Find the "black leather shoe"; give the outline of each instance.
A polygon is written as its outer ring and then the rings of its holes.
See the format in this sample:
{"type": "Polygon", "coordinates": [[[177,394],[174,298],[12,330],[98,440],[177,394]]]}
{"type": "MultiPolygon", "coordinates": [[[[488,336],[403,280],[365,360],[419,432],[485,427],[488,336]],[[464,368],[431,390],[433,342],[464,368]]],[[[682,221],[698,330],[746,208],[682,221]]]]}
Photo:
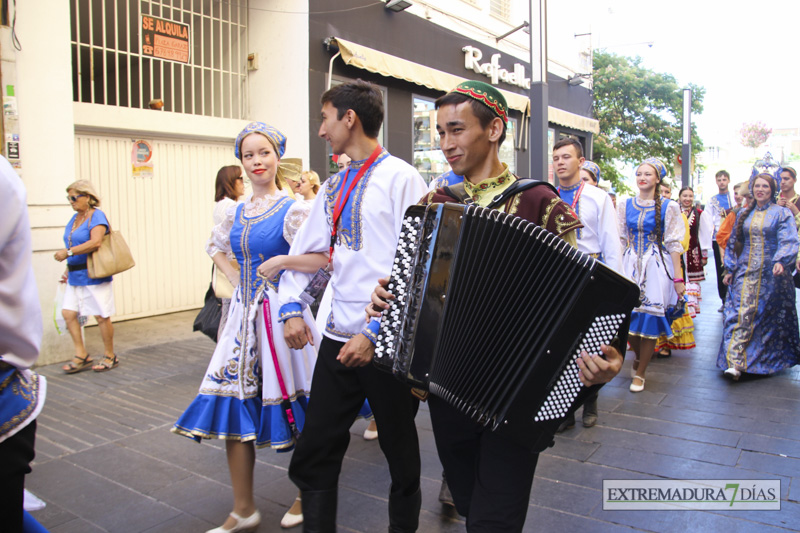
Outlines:
{"type": "Polygon", "coordinates": [[[561,433],[567,430],[571,429],[575,427],[575,418],[574,413],[570,413],[566,418],[561,424],[556,431],[556,433],[561,433]]]}
{"type": "Polygon", "coordinates": [[[453,508],[455,507],[455,504],[452,495],[448,486],[447,481],[443,471],[440,490],[438,498],[441,503],[446,506],[453,508]]]}
{"type": "Polygon", "coordinates": [[[337,489],[328,489],[330,490],[308,491],[302,491],[303,520],[303,529],[304,533],[336,533],[337,493],[337,489]]]}
{"type": "Polygon", "coordinates": [[[421,490],[419,487],[414,493],[408,496],[390,493],[389,500],[389,525],[388,529],[389,533],[412,533],[416,532],[419,525],[419,516],[421,505],[421,490]]]}
{"type": "Polygon", "coordinates": [[[582,422],[583,426],[587,428],[593,427],[597,422],[598,418],[597,403],[597,395],[592,398],[587,400],[584,405],[583,409],[582,422]]]}

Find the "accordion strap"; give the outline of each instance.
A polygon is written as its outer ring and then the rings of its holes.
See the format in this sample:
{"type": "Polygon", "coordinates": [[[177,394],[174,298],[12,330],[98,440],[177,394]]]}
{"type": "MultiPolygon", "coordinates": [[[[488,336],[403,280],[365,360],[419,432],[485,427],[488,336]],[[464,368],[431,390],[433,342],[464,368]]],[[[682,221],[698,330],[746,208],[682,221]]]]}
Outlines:
{"type": "MultiPolygon", "coordinates": [[[[552,185],[547,182],[526,178],[518,178],[515,182],[501,193],[494,197],[492,201],[487,207],[493,209],[502,205],[510,198],[531,188],[538,186],[545,186],[550,188],[554,194],[558,195],[558,191],[552,185]]],[[[463,182],[450,186],[445,186],[442,188],[447,195],[455,199],[458,203],[467,204],[472,203],[472,199],[466,191],[463,182]]]]}

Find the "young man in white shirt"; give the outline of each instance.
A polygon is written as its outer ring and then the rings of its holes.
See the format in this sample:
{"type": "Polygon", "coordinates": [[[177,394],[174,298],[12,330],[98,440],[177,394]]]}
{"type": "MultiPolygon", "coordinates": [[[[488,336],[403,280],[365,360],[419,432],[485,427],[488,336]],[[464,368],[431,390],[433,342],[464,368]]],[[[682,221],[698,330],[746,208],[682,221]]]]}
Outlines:
{"type": "MultiPolygon", "coordinates": [[[[576,211],[584,227],[576,230],[577,246],[579,250],[592,256],[618,272],[622,272],[620,239],[615,209],[609,196],[601,189],[592,186],[581,179],[580,171],[585,160],[581,144],[573,138],[563,138],[554,145],[552,158],[554,171],[559,180],[559,196],[576,211]]],[[[582,420],[584,427],[593,427],[597,421],[597,392],[584,402],[582,420]]],[[[570,413],[558,429],[559,433],[575,426],[575,413],[570,413]]]]}
{"type": "MultiPolygon", "coordinates": [[[[311,385],[312,395],[302,433],[292,458],[288,476],[301,489],[305,532],[332,532],[336,530],[337,484],[343,458],[349,442],[349,429],[365,399],[369,401],[378,426],[378,438],[389,465],[392,482],[389,498],[389,530],[395,532],[416,532],[421,501],[419,444],[414,420],[418,404],[406,386],[371,364],[377,325],[365,326],[364,311],[376,280],[391,269],[404,213],[407,207],[416,203],[426,192],[426,183],[413,167],[390,154],[379,145],[377,138],[383,116],[381,92],[371,84],[359,80],[332,88],[322,95],[322,124],[318,134],[329,142],[335,154],[347,154],[352,160],[348,169],[331,177],[315,200],[308,218],[294,240],[290,253],[331,252],[333,300],[327,320],[311,385]]],[[[281,318],[287,343],[292,348],[301,348],[311,339],[310,325],[303,322],[300,296],[312,276],[286,270],[280,281],[281,318]]]]}

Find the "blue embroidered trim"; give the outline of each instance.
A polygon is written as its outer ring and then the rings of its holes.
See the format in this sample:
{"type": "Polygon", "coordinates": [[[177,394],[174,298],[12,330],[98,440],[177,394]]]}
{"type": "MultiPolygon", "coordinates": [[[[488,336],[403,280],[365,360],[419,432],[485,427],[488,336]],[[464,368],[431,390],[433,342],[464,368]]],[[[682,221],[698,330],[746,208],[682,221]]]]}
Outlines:
{"type": "MultiPolygon", "coordinates": [[[[368,184],[376,168],[390,154],[384,148],[376,160],[367,171],[356,186],[348,202],[349,210],[346,205],[339,220],[339,227],[337,232],[336,245],[343,245],[347,248],[356,251],[360,250],[363,244],[362,223],[362,206],[364,194],[368,184]]],[[[344,184],[346,172],[342,171],[328,179],[328,186],[326,190],[325,207],[326,214],[329,225],[332,224],[333,213],[338,194],[344,184]]],[[[364,161],[355,161],[350,163],[350,169],[356,170],[363,166],[364,161]]]]}
{"type": "Polygon", "coordinates": [[[378,321],[373,319],[362,331],[361,333],[367,337],[374,345],[377,343],[377,333],[381,324],[378,321]]]}
{"type": "Polygon", "coordinates": [[[325,331],[330,334],[336,336],[349,339],[355,336],[355,333],[346,332],[337,330],[333,318],[333,312],[332,309],[327,319],[325,331]]]}
{"type": "Polygon", "coordinates": [[[283,322],[290,318],[303,316],[302,308],[301,304],[296,302],[292,302],[284,305],[280,308],[278,321],[283,322]]]}

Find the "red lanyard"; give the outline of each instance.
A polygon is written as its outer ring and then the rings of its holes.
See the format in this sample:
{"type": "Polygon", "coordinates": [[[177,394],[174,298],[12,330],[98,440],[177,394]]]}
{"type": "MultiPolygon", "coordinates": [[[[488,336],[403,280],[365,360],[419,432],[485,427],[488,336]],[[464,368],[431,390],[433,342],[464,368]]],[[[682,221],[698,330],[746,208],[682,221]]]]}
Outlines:
{"type": "Polygon", "coordinates": [[[349,176],[350,168],[345,174],[344,179],[334,209],[332,219],[332,226],[328,265],[332,264],[332,260],[334,251],[334,246],[337,233],[337,223],[348,200],[351,193],[355,186],[360,180],[366,171],[375,161],[382,151],[382,147],[378,145],[364,164],[356,174],[355,178],[349,186],[347,192],[343,195],[345,185],[349,176]]]}
{"type": "MultiPolygon", "coordinates": [[[[578,202],[582,192],[584,186],[586,182],[582,181],[575,195],[571,205],[572,209],[576,211],[577,212],[576,206],[578,205],[578,202]]],[[[559,194],[561,193],[561,187],[558,188],[559,194]]]]}

